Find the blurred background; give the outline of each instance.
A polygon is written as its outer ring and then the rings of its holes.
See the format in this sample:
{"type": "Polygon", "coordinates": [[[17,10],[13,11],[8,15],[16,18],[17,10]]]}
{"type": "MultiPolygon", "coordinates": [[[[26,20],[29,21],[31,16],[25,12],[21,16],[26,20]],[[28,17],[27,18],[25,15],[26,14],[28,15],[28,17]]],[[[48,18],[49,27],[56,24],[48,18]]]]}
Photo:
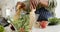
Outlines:
{"type": "MultiPolygon", "coordinates": [[[[9,16],[12,17],[14,16],[16,8],[15,10],[15,7],[17,2],[20,1],[22,2],[27,0],[0,0],[0,17],[4,17],[5,18],[9,16]]],[[[60,0],[57,0],[57,7],[55,9],[56,17],[55,18],[48,20],[51,22],[47,28],[46,29],[42,29],[34,28],[33,26],[32,31],[33,32],[60,32],[60,24],[56,25],[55,24],[60,22],[60,0]],[[56,20],[57,20],[57,21],[56,22],[56,20]],[[51,26],[50,27],[50,25],[51,25],[51,26]]],[[[12,31],[10,28],[10,24],[9,26],[3,28],[7,31],[4,32],[14,32],[16,31],[12,31]]],[[[2,31],[3,31],[3,30],[2,29],[2,31]]]]}

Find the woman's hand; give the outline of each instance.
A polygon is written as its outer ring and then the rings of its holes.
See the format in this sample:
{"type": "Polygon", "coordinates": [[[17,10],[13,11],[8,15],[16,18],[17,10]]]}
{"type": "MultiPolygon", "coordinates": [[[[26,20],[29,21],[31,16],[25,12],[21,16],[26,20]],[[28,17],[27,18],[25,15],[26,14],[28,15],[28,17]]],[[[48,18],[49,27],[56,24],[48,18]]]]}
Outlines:
{"type": "Polygon", "coordinates": [[[37,2],[34,0],[30,0],[30,10],[35,11],[36,10],[37,2]]]}

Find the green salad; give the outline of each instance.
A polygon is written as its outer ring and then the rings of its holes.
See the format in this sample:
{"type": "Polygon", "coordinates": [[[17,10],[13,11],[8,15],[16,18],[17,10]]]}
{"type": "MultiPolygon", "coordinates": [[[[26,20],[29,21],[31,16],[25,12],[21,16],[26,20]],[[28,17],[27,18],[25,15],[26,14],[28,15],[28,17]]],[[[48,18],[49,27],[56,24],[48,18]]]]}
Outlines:
{"type": "Polygon", "coordinates": [[[1,24],[0,27],[0,32],[4,32],[4,28],[1,24]]]}
{"type": "Polygon", "coordinates": [[[24,32],[29,32],[29,15],[21,15],[20,19],[16,20],[17,21],[12,21],[12,23],[14,26],[18,31],[19,32],[20,32],[20,28],[24,28],[24,32]]]}

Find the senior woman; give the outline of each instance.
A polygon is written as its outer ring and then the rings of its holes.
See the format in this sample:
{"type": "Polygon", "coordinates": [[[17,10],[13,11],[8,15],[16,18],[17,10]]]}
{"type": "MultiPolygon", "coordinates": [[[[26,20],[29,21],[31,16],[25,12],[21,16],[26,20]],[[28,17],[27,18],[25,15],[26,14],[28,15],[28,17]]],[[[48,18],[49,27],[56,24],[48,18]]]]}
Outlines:
{"type": "Polygon", "coordinates": [[[48,25],[48,18],[50,18],[52,15],[53,17],[55,16],[54,10],[55,11],[55,7],[57,6],[57,3],[56,0],[30,0],[30,9],[31,9],[31,12],[35,13],[34,15],[32,15],[35,18],[32,20],[32,18],[31,18],[30,25],[32,27],[32,25],[34,23],[34,21],[36,21],[39,22],[41,28],[46,28],[47,25],[48,25]],[[37,20],[35,19],[38,16],[38,19],[37,20]],[[34,15],[36,15],[34,16],[34,15]],[[38,15],[37,14],[38,14],[38,15]],[[38,15],[39,15],[39,16],[38,15]],[[36,17],[35,16],[36,16],[36,17]],[[34,20],[35,19],[35,20],[34,20]]]}

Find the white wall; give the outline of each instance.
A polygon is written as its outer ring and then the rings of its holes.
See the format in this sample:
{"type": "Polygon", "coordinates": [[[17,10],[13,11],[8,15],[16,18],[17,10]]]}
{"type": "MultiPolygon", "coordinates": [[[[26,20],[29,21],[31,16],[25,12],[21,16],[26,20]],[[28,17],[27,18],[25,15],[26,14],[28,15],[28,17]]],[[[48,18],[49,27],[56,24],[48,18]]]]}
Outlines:
{"type": "Polygon", "coordinates": [[[60,0],[57,0],[57,6],[55,11],[56,15],[56,17],[60,18],[60,0]]]}
{"type": "MultiPolygon", "coordinates": [[[[17,1],[16,0],[9,0],[2,6],[2,15],[4,17],[8,16],[8,13],[9,15],[12,16],[12,14],[14,14],[14,11],[15,11],[13,8],[15,7],[17,1]],[[10,13],[11,11],[12,13],[10,13]],[[8,9],[9,9],[9,10],[8,9]],[[8,11],[7,10],[8,10],[8,11]],[[7,12],[6,11],[7,11],[7,12]],[[11,14],[11,15],[10,14],[11,14]]],[[[3,1],[4,2],[4,1],[3,1]]],[[[3,4],[3,3],[2,4],[3,4]]]]}

